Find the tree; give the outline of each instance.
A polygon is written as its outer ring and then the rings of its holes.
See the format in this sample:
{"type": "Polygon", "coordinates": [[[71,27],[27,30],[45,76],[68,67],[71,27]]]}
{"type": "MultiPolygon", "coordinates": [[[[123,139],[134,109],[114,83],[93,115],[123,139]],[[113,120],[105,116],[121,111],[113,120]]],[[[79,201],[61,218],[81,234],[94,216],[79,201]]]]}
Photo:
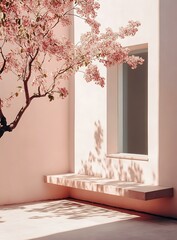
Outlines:
{"type": "Polygon", "coordinates": [[[144,59],[133,56],[129,56],[129,49],[122,47],[118,40],[128,36],[134,36],[138,29],[139,22],[130,21],[126,27],[121,27],[118,32],[114,32],[108,27],[103,34],[99,31],[100,25],[96,20],[97,12],[100,6],[97,0],[21,0],[17,1],[9,0],[0,0],[0,81],[16,81],[16,87],[10,95],[3,99],[0,96],[0,138],[7,131],[12,131],[16,128],[24,113],[34,99],[48,97],[49,101],[53,101],[57,95],[61,98],[65,98],[68,94],[68,90],[61,85],[63,81],[67,80],[76,72],[84,69],[84,77],[87,82],[93,81],[103,88],[105,79],[101,77],[97,65],[98,62],[107,67],[114,64],[125,63],[129,64],[132,68],[136,68],[138,64],[142,64],[144,59]],[[60,36],[59,27],[67,27],[72,24],[71,20],[73,16],[81,18],[90,26],[90,30],[82,35],[79,43],[74,45],[70,39],[60,36]],[[13,102],[13,99],[21,95],[24,95],[24,102],[13,121],[8,124],[6,118],[3,113],[3,108],[13,102]],[[58,61],[58,69],[54,69],[49,73],[46,66],[53,61],[58,61]]]}

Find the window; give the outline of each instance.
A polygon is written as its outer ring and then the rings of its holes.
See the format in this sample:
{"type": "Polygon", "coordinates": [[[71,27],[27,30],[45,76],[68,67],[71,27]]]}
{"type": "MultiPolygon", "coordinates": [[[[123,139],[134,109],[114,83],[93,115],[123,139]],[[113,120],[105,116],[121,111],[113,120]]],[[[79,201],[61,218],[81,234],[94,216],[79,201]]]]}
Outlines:
{"type": "Polygon", "coordinates": [[[122,153],[148,155],[148,88],[148,52],[147,48],[143,48],[130,52],[134,55],[141,56],[145,60],[144,64],[133,70],[126,64],[121,65],[112,67],[108,70],[108,153],[111,154],[122,153]]]}

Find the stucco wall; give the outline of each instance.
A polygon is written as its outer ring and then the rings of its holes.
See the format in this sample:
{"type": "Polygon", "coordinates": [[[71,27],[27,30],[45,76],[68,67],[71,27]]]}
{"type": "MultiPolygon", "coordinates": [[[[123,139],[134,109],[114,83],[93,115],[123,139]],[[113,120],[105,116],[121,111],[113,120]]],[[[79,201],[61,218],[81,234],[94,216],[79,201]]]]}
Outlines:
{"type": "MultiPolygon", "coordinates": [[[[122,40],[122,44],[126,46],[132,46],[140,44],[148,44],[148,54],[150,59],[148,63],[148,74],[149,78],[148,85],[148,92],[154,97],[148,99],[149,133],[148,143],[149,151],[149,162],[147,167],[145,163],[135,162],[136,165],[143,169],[142,171],[150,166],[151,173],[148,172],[148,177],[144,177],[144,181],[154,182],[158,182],[158,148],[153,147],[158,145],[158,83],[159,85],[158,74],[159,63],[158,56],[159,47],[158,36],[158,1],[139,1],[137,0],[132,2],[119,0],[110,2],[100,1],[101,5],[101,8],[99,12],[98,19],[102,24],[102,30],[109,26],[111,26],[116,32],[121,26],[125,26],[130,19],[141,21],[141,26],[136,36],[122,40]]],[[[75,110],[76,114],[75,119],[75,151],[76,171],[78,171],[86,161],[94,161],[105,158],[105,154],[107,153],[107,134],[109,134],[107,127],[107,112],[110,119],[114,113],[109,105],[107,109],[107,84],[103,90],[93,84],[88,84],[82,81],[82,74],[76,75],[75,92],[75,110]],[[100,144],[99,154],[96,150],[98,142],[95,136],[99,134],[101,130],[100,140],[100,144]],[[84,146],[80,147],[80,142],[82,142],[84,146]]],[[[110,73],[107,69],[101,68],[102,75],[109,81],[114,77],[114,72],[110,73]]],[[[75,28],[76,42],[81,32],[85,30],[80,21],[78,19],[75,24],[82,27],[75,28]]],[[[127,165],[126,160],[120,164],[127,165]]]]}
{"type": "MultiPolygon", "coordinates": [[[[70,97],[66,99],[58,99],[54,102],[50,103],[48,99],[38,99],[33,101],[25,113],[16,129],[11,133],[5,133],[3,137],[0,140],[0,204],[6,204],[17,203],[41,200],[60,198],[68,196],[68,190],[64,188],[52,186],[45,184],[43,179],[44,175],[68,172],[69,168],[69,120],[70,97]]],[[[19,110],[22,103],[20,98],[15,100],[14,104],[10,108],[4,109],[5,116],[7,117],[8,123],[12,122],[15,115],[19,110]]],[[[0,89],[1,97],[8,96],[9,92],[13,83],[14,82],[7,79],[7,81],[1,81],[0,89]]],[[[70,37],[70,29],[60,29],[60,34],[70,37]]],[[[53,63],[57,67],[57,63],[53,63]]],[[[65,83],[67,87],[69,83],[65,83]]]]}
{"type": "Polygon", "coordinates": [[[176,12],[177,6],[177,2],[173,0],[168,1],[162,0],[160,2],[160,17],[159,15],[160,23],[160,38],[159,36],[160,44],[160,65],[159,76],[160,80],[159,93],[159,103],[160,101],[159,110],[159,180],[160,184],[166,183],[174,187],[174,198],[171,199],[171,201],[167,201],[164,208],[172,214],[170,215],[176,214],[177,217],[177,198],[176,194],[177,186],[176,176],[177,166],[177,104],[177,78],[176,55],[177,49],[176,45],[177,39],[177,29],[173,26],[177,19],[176,12]]]}
{"type": "MultiPolygon", "coordinates": [[[[169,47],[174,46],[175,40],[171,38],[171,44],[167,44],[170,37],[169,31],[172,20],[175,16],[171,10],[176,1],[170,1],[148,0],[136,0],[132,1],[126,0],[110,0],[109,2],[100,0],[101,8],[97,19],[102,23],[102,31],[106,27],[111,26],[115,31],[121,26],[127,24],[128,20],[137,20],[141,22],[141,26],[135,37],[123,40],[122,44],[126,46],[131,46],[141,44],[147,44],[148,46],[148,113],[148,161],[143,161],[120,159],[114,159],[106,157],[107,151],[107,147],[111,138],[108,131],[113,131],[113,125],[109,127],[110,122],[114,123],[114,121],[108,121],[111,114],[110,104],[107,105],[108,96],[107,91],[108,84],[103,90],[93,84],[84,83],[81,73],[76,75],[75,90],[75,168],[76,172],[84,173],[117,178],[121,180],[130,180],[143,183],[158,184],[175,187],[175,168],[175,154],[176,130],[175,125],[176,115],[174,114],[176,97],[175,92],[176,83],[175,78],[175,69],[171,64],[170,59],[172,50],[168,51],[169,47]],[[173,77],[171,83],[168,83],[168,74],[172,74],[173,77]],[[169,132],[167,128],[168,122],[172,124],[169,132]],[[168,146],[164,137],[167,133],[168,139],[168,146]],[[166,70],[166,65],[171,65],[168,72],[166,70]],[[168,15],[169,21],[165,22],[168,15]],[[162,30],[165,25],[167,30],[162,30]],[[166,51],[162,53],[164,47],[166,51]],[[165,173],[168,169],[168,175],[165,173]],[[168,166],[171,162],[171,167],[168,166]],[[170,101],[171,92],[172,96],[170,101]],[[170,148],[167,147],[171,144],[170,148]]],[[[154,200],[147,203],[108,196],[103,197],[99,194],[89,194],[72,189],[71,196],[86,199],[98,201],[108,204],[169,216],[177,216],[176,198],[161,200],[154,200]],[[165,203],[168,207],[164,208],[165,203]]],[[[75,37],[76,43],[81,32],[86,31],[85,26],[78,20],[76,20],[75,37]]],[[[111,73],[105,69],[101,68],[101,72],[110,82],[114,77],[115,68],[111,73]]],[[[172,55],[175,59],[175,52],[172,55]]],[[[176,33],[173,32],[176,38],[176,33]]]]}

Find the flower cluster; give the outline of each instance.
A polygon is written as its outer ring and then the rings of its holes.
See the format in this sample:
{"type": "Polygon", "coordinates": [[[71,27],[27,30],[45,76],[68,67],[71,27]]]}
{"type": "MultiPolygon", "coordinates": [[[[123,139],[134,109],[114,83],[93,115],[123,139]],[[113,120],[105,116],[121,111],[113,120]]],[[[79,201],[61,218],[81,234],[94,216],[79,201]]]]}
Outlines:
{"type": "Polygon", "coordinates": [[[133,70],[139,65],[143,64],[144,60],[140,57],[130,55],[130,49],[123,47],[118,40],[127,36],[131,36],[135,34],[140,23],[136,22],[130,21],[126,27],[122,28],[117,32],[113,32],[111,28],[106,29],[105,33],[101,33],[97,34],[92,31],[86,33],[81,36],[81,40],[79,45],[77,45],[76,50],[76,56],[75,60],[78,61],[74,64],[81,66],[85,66],[86,69],[85,74],[85,78],[88,82],[92,80],[97,84],[104,86],[104,78],[100,76],[99,69],[94,65],[98,62],[102,64],[106,67],[111,66],[115,64],[127,63],[133,70]]]}
{"type": "Polygon", "coordinates": [[[104,87],[105,81],[104,83],[104,78],[100,76],[100,74],[97,66],[95,65],[89,64],[89,65],[86,70],[85,73],[85,80],[88,82],[93,81],[97,84],[98,84],[102,87],[104,87]]]}
{"type": "MultiPolygon", "coordinates": [[[[55,95],[64,98],[68,95],[68,91],[65,87],[61,87],[61,81],[70,79],[70,77],[82,68],[85,72],[84,77],[87,82],[93,81],[102,87],[104,86],[104,79],[100,74],[97,63],[102,64],[106,67],[116,64],[123,63],[129,64],[134,69],[138,65],[143,63],[143,59],[136,56],[129,56],[129,49],[122,47],[118,40],[129,36],[133,36],[137,31],[140,24],[139,22],[130,21],[126,27],[120,28],[118,32],[113,32],[111,28],[107,28],[104,33],[100,33],[100,24],[96,20],[97,12],[100,7],[98,0],[21,0],[17,1],[9,0],[0,0],[0,80],[7,79],[13,74],[15,82],[17,80],[17,88],[3,101],[0,96],[0,102],[10,102],[21,93],[24,94],[26,107],[28,107],[30,103],[34,98],[49,97],[49,101],[54,100],[55,95]],[[79,44],[74,45],[72,41],[59,35],[61,27],[67,27],[72,23],[71,18],[74,16],[80,17],[90,26],[90,30],[81,36],[79,44]],[[52,62],[58,62],[57,69],[52,62]]],[[[19,119],[25,108],[22,108],[15,119],[19,119]]],[[[15,122],[12,126],[17,126],[15,122]]]]}
{"type": "Polygon", "coordinates": [[[97,15],[97,11],[100,7],[100,3],[99,5],[98,1],[92,0],[75,0],[76,8],[76,13],[81,17],[85,19],[85,22],[91,26],[93,32],[98,33],[99,33],[100,22],[99,24],[95,19],[97,15]]]}
{"type": "Polygon", "coordinates": [[[129,21],[127,26],[125,27],[121,27],[119,30],[119,34],[118,32],[119,37],[123,38],[122,39],[128,36],[134,36],[138,30],[139,25],[140,27],[140,22],[136,21],[131,21],[133,20],[129,21]]]}

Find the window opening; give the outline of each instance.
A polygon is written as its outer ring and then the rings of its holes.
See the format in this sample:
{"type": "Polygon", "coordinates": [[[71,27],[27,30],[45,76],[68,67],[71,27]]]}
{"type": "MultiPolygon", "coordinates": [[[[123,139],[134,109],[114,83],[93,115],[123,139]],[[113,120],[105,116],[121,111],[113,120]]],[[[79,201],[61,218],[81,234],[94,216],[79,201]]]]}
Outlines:
{"type": "Polygon", "coordinates": [[[131,53],[132,55],[139,56],[145,60],[143,65],[137,67],[137,69],[131,69],[127,64],[123,64],[119,67],[118,94],[118,115],[120,119],[117,121],[119,122],[118,131],[119,146],[118,148],[121,152],[125,153],[140,154],[148,154],[148,53],[147,49],[143,49],[145,50],[133,51],[131,53]]]}

